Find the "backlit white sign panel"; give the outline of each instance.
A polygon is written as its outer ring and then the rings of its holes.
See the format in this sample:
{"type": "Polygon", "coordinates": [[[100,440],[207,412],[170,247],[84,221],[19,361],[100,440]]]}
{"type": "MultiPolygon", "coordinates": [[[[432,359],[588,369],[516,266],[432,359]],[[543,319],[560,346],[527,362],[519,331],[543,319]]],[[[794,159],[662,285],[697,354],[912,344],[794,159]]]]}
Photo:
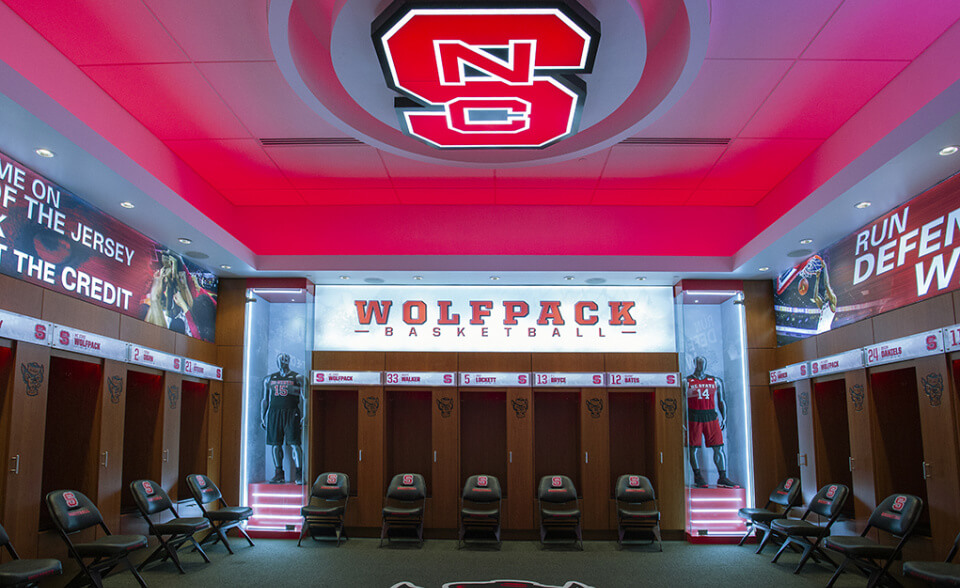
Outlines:
{"type": "Polygon", "coordinates": [[[178,356],[136,345],[130,345],[130,352],[129,361],[141,365],[168,371],[181,372],[183,359],[178,356]]]}
{"type": "Polygon", "coordinates": [[[441,351],[456,352],[676,352],[672,290],[668,287],[620,287],[598,288],[568,287],[497,287],[323,286],[316,289],[315,350],[441,351]]]}
{"type": "Polygon", "coordinates": [[[810,362],[811,374],[814,377],[853,370],[862,368],[864,366],[863,349],[858,349],[818,359],[810,362]]]}
{"type": "Polygon", "coordinates": [[[43,345],[50,342],[53,328],[51,323],[30,317],[6,311],[0,311],[0,337],[43,345]]]}
{"type": "Polygon", "coordinates": [[[938,329],[914,335],[885,342],[864,348],[867,366],[875,366],[937,354],[943,352],[942,330],[938,329]]]}
{"type": "Polygon", "coordinates": [[[201,378],[217,380],[222,380],[223,374],[223,369],[219,366],[214,365],[185,358],[183,358],[182,362],[184,374],[201,378]]]}
{"type": "Polygon", "coordinates": [[[960,349],[960,323],[943,329],[944,350],[947,352],[951,352],[960,349]]]}
{"type": "Polygon", "coordinates": [[[680,378],[678,373],[618,373],[607,373],[607,383],[608,387],[680,387],[680,378]]]}
{"type": "Polygon", "coordinates": [[[810,377],[809,362],[799,362],[770,372],[770,384],[774,384],[787,382],[791,382],[810,377]]]}
{"type": "Polygon", "coordinates": [[[52,342],[52,347],[98,357],[121,361],[126,361],[129,345],[128,343],[100,335],[86,332],[71,328],[57,325],[52,342]]]}
{"type": "Polygon", "coordinates": [[[605,384],[605,373],[540,373],[534,373],[534,386],[541,387],[603,387],[605,384]]]}
{"type": "Polygon", "coordinates": [[[462,387],[531,387],[532,378],[530,373],[469,373],[463,372],[459,374],[459,385],[462,387]]]}
{"type": "Polygon", "coordinates": [[[381,383],[381,372],[344,372],[322,371],[318,370],[312,372],[311,384],[315,386],[379,386],[381,383]]]}
{"type": "Polygon", "coordinates": [[[384,384],[388,386],[416,386],[431,387],[452,386],[456,385],[456,372],[414,372],[410,373],[400,372],[384,372],[384,384]]]}

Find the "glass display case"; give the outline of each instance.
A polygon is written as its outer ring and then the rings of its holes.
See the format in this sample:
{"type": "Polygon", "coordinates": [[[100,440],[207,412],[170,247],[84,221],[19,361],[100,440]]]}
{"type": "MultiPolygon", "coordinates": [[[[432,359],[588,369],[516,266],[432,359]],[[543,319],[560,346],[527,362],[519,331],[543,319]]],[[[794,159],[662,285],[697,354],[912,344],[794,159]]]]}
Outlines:
{"type": "Polygon", "coordinates": [[[310,481],[304,479],[308,455],[309,380],[311,369],[314,306],[312,292],[304,288],[247,288],[246,290],[243,377],[243,422],[241,434],[241,499],[243,504],[253,507],[254,511],[247,528],[253,536],[282,536],[299,532],[302,519],[299,514],[310,481]]]}
{"type": "Polygon", "coordinates": [[[701,286],[696,289],[676,289],[678,352],[685,403],[685,484],[687,512],[686,530],[689,540],[723,541],[742,536],[747,530],[737,514],[739,508],[753,506],[752,448],[745,324],[744,298],[741,290],[715,290],[701,286]]]}

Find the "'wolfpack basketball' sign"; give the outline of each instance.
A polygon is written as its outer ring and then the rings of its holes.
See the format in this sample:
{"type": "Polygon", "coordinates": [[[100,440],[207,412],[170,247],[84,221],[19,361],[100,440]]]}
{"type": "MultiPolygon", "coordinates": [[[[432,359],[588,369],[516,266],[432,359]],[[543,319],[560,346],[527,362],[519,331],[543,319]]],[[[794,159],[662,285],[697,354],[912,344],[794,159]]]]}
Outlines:
{"type": "Polygon", "coordinates": [[[576,133],[587,85],[575,75],[592,71],[600,34],[598,21],[577,5],[558,2],[527,6],[506,4],[496,7],[458,3],[456,7],[395,2],[374,25],[373,38],[388,86],[402,95],[395,104],[404,132],[437,148],[542,148],[576,133]]]}
{"type": "Polygon", "coordinates": [[[331,286],[316,289],[316,298],[314,350],[392,351],[603,352],[674,352],[675,344],[672,292],[668,287],[475,287],[465,286],[431,287],[388,286],[372,287],[331,286]]]}

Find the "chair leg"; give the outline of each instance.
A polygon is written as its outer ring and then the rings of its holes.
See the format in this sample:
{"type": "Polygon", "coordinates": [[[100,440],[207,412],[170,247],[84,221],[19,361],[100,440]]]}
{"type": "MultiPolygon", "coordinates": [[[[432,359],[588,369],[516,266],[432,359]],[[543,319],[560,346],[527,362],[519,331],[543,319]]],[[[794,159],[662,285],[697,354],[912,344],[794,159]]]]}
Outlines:
{"type": "Polygon", "coordinates": [[[661,535],[661,531],[658,524],[656,527],[653,527],[652,531],[658,543],[660,553],[663,552],[662,540],[661,535]]]}
{"type": "Polygon", "coordinates": [[[780,548],[775,555],[771,561],[771,563],[776,563],[785,550],[791,545],[793,540],[789,535],[784,540],[780,548]]]}
{"type": "Polygon", "coordinates": [[[219,526],[213,527],[218,537],[218,541],[222,541],[227,550],[230,555],[233,555],[234,553],[230,545],[228,540],[223,531],[219,526]]]}
{"type": "Polygon", "coordinates": [[[300,537],[299,535],[297,546],[300,547],[302,540],[307,533],[308,525],[307,519],[304,517],[301,530],[300,537]]]}
{"type": "Polygon", "coordinates": [[[164,546],[170,557],[173,561],[181,574],[185,574],[185,571],[182,566],[177,553],[176,549],[171,547],[168,543],[163,543],[164,546]]]}
{"type": "MultiPolygon", "coordinates": [[[[141,588],[147,588],[147,586],[141,575],[139,573],[134,565],[130,561],[128,557],[124,556],[122,559],[124,564],[128,567],[129,570],[134,576],[141,588]]],[[[102,586],[102,584],[99,585],[102,586]]]]}
{"type": "Polygon", "coordinates": [[[845,558],[840,564],[831,578],[827,583],[826,588],[831,588],[842,573],[847,564],[850,560],[849,557],[845,557],[845,558]]]}
{"type": "Polygon", "coordinates": [[[194,545],[194,550],[200,553],[201,556],[206,563],[210,563],[210,560],[198,541],[192,536],[190,536],[189,539],[194,545]]]}
{"type": "Polygon", "coordinates": [[[254,544],[251,538],[247,533],[243,527],[237,524],[236,528],[247,541],[249,544],[253,548],[254,544]]]}
{"type": "Polygon", "coordinates": [[[747,530],[743,537],[742,537],[738,543],[738,546],[742,546],[745,542],[754,532],[754,528],[752,524],[747,523],[747,530]]]}
{"type": "Polygon", "coordinates": [[[764,535],[755,553],[760,554],[769,542],[773,537],[773,532],[769,529],[764,529],[764,535]]]}

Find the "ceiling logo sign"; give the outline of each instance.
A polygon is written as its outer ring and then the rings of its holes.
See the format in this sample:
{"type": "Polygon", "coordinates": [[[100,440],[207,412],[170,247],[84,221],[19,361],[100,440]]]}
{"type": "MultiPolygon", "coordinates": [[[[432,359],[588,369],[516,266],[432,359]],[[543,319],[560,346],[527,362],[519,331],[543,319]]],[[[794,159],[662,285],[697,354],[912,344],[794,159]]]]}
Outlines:
{"type": "Polygon", "coordinates": [[[474,7],[462,3],[457,7],[424,6],[402,2],[396,3],[374,23],[373,38],[388,86],[402,95],[394,101],[403,132],[439,149],[506,148],[543,148],[576,133],[586,94],[586,84],[576,74],[591,73],[600,36],[599,22],[580,7],[568,3],[539,4],[535,7],[474,7]]]}

